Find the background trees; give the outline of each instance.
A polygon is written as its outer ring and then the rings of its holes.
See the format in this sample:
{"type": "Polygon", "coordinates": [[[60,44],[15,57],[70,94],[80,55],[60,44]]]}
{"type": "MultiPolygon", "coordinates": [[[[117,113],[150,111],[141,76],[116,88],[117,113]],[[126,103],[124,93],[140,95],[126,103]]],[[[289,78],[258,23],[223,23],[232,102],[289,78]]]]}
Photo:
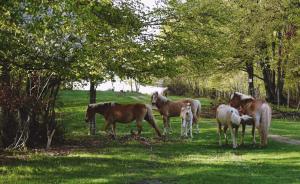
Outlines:
{"type": "MultiPolygon", "coordinates": [[[[231,90],[237,90],[231,87],[227,85],[233,82],[228,82],[226,87],[222,86],[224,80],[229,81],[233,79],[232,75],[243,75],[240,71],[246,72],[247,76],[248,89],[248,93],[255,96],[255,91],[261,91],[261,95],[266,97],[268,101],[275,103],[283,104],[287,103],[287,93],[294,90],[299,90],[297,86],[297,80],[286,77],[291,76],[297,77],[295,70],[299,71],[299,67],[293,68],[293,63],[300,60],[294,54],[297,49],[299,44],[297,31],[298,32],[299,19],[296,14],[299,14],[299,2],[297,1],[237,1],[195,1],[191,0],[186,2],[174,1],[169,1],[167,4],[168,9],[167,14],[168,19],[164,22],[163,30],[161,34],[163,38],[162,47],[166,49],[166,56],[182,61],[182,74],[180,77],[185,79],[188,86],[192,89],[196,85],[189,82],[198,80],[207,81],[197,84],[202,88],[220,88],[231,90]],[[291,86],[286,86],[287,83],[294,83],[293,90],[291,90],[291,86]]],[[[294,100],[299,99],[298,95],[293,95],[294,100]]]]}

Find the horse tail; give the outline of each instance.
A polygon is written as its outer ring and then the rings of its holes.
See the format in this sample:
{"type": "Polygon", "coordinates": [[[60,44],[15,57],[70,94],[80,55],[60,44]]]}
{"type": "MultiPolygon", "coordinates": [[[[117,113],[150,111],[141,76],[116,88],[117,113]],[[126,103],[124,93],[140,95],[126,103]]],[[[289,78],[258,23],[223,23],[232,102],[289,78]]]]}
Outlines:
{"type": "Polygon", "coordinates": [[[152,109],[150,105],[146,105],[147,111],[147,112],[144,119],[154,128],[158,136],[161,137],[161,133],[155,121],[154,115],[153,114],[152,109]]]}
{"type": "Polygon", "coordinates": [[[267,119],[266,119],[268,127],[269,128],[271,124],[272,115],[272,111],[271,107],[267,104],[267,111],[266,109],[267,113],[266,111],[267,117],[267,119]]]}
{"type": "Polygon", "coordinates": [[[262,134],[263,141],[263,145],[266,145],[267,144],[267,140],[269,128],[271,124],[272,112],[271,107],[266,103],[264,103],[262,107],[262,118],[261,116],[262,120],[261,123],[262,127],[262,131],[261,129],[263,136],[262,134]]]}

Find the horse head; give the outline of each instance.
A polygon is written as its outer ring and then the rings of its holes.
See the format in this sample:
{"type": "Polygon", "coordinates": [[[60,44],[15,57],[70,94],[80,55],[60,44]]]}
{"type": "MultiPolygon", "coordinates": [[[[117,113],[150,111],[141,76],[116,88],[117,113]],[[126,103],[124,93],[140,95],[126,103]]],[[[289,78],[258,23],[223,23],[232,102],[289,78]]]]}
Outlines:
{"type": "Polygon", "coordinates": [[[251,96],[246,95],[238,92],[234,92],[231,96],[229,104],[231,104],[229,105],[235,108],[239,108],[242,104],[243,100],[244,102],[249,100],[251,101],[255,99],[251,96]]]}
{"type": "Polygon", "coordinates": [[[159,96],[158,92],[154,92],[151,96],[151,103],[153,106],[157,104],[156,103],[158,99],[158,94],[159,96]]]}
{"type": "Polygon", "coordinates": [[[95,113],[94,110],[93,106],[90,104],[89,104],[86,111],[85,122],[87,123],[93,120],[91,119],[93,118],[95,113]]]}

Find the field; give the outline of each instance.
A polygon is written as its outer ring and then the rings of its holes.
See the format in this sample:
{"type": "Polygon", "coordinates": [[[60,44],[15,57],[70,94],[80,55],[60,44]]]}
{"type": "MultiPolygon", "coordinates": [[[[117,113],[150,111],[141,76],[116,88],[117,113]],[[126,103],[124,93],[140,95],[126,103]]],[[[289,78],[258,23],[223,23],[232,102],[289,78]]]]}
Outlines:
{"type": "MultiPolygon", "coordinates": [[[[166,141],[157,140],[153,129],[147,123],[143,124],[142,136],[147,139],[150,145],[146,145],[136,140],[125,140],[131,129],[135,129],[134,124],[128,125],[117,124],[117,140],[110,140],[102,130],[103,126],[103,118],[97,114],[97,136],[88,136],[88,127],[84,121],[84,116],[89,93],[81,91],[64,91],[60,93],[58,111],[62,119],[62,123],[65,128],[65,137],[66,141],[64,145],[54,146],[51,151],[35,150],[30,150],[26,152],[3,152],[0,158],[0,183],[137,183],[144,184],[149,183],[153,184],[164,183],[280,183],[300,183],[300,146],[284,144],[270,140],[267,148],[252,147],[251,142],[250,127],[246,133],[246,145],[233,150],[230,145],[219,147],[217,143],[216,124],[214,119],[200,119],[200,134],[194,134],[193,140],[180,138],[180,118],[171,119],[172,127],[174,131],[166,141]]],[[[270,133],[300,140],[300,122],[287,120],[273,119],[270,133]]],[[[97,102],[112,101],[123,103],[141,102],[150,103],[150,96],[133,93],[127,93],[122,95],[112,92],[97,92],[97,102]]],[[[209,107],[211,100],[207,99],[199,99],[204,107],[209,107]]],[[[162,118],[156,113],[156,118],[160,128],[162,128],[162,118]]],[[[170,97],[175,100],[180,97],[170,97]]]]}

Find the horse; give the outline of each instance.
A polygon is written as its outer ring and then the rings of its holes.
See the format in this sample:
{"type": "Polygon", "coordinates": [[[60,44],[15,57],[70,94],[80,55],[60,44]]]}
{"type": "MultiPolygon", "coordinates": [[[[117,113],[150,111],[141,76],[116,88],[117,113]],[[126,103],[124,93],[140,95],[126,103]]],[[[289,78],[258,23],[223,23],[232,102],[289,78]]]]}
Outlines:
{"type": "Polygon", "coordinates": [[[219,145],[222,146],[221,139],[222,126],[224,126],[224,135],[226,143],[227,144],[228,142],[226,133],[228,128],[230,129],[231,135],[233,142],[233,148],[237,148],[237,138],[239,126],[242,125],[243,129],[242,132],[243,136],[245,132],[245,126],[249,124],[253,121],[253,118],[247,115],[243,115],[241,116],[239,111],[236,109],[228,105],[222,104],[218,106],[216,113],[216,117],[218,125],[219,145]],[[235,129],[235,131],[232,130],[235,129]]]}
{"type": "Polygon", "coordinates": [[[164,129],[164,134],[169,133],[170,129],[170,117],[179,117],[181,112],[181,108],[185,106],[186,106],[187,103],[190,103],[192,112],[193,114],[193,124],[196,125],[196,131],[198,134],[199,130],[198,125],[197,123],[200,116],[201,108],[201,104],[199,100],[191,99],[184,99],[176,101],[172,101],[167,98],[166,97],[161,95],[157,92],[156,92],[152,94],[151,98],[151,102],[153,106],[156,106],[159,112],[163,117],[164,129]]]}
{"type": "MultiPolygon", "coordinates": [[[[272,112],[271,108],[267,102],[263,100],[253,98],[253,97],[237,92],[235,92],[231,95],[230,100],[230,105],[235,108],[242,108],[243,112],[247,115],[251,116],[254,120],[255,124],[255,126],[258,130],[260,137],[260,144],[261,146],[265,146],[267,145],[267,141],[268,133],[271,122],[272,112]]],[[[255,132],[254,130],[253,137],[253,144],[256,144],[255,136],[255,132]]]]}
{"type": "Polygon", "coordinates": [[[237,148],[237,137],[239,125],[241,124],[241,118],[239,114],[238,110],[228,105],[222,104],[218,106],[216,113],[216,118],[218,126],[219,144],[221,147],[222,145],[221,138],[222,126],[224,126],[224,135],[226,143],[227,144],[228,142],[226,132],[228,127],[230,130],[233,144],[233,148],[237,148]],[[232,130],[235,129],[235,131],[232,130]]]}
{"type": "Polygon", "coordinates": [[[143,104],[135,103],[137,104],[120,104],[112,102],[108,102],[110,103],[103,103],[89,104],[86,111],[86,116],[85,118],[86,122],[90,122],[95,115],[95,113],[98,113],[104,116],[105,120],[105,125],[104,130],[106,131],[108,127],[112,125],[112,132],[114,137],[116,137],[116,123],[129,123],[135,120],[136,122],[137,127],[138,131],[138,135],[140,135],[142,130],[142,121],[145,120],[154,128],[158,136],[161,137],[161,134],[159,129],[155,121],[152,111],[151,106],[143,104]]]}
{"type": "Polygon", "coordinates": [[[182,107],[180,115],[181,119],[182,117],[181,126],[181,134],[182,138],[183,136],[187,137],[188,131],[189,133],[191,138],[193,138],[192,128],[193,120],[193,114],[191,109],[191,105],[189,103],[184,107],[182,107]]]}

